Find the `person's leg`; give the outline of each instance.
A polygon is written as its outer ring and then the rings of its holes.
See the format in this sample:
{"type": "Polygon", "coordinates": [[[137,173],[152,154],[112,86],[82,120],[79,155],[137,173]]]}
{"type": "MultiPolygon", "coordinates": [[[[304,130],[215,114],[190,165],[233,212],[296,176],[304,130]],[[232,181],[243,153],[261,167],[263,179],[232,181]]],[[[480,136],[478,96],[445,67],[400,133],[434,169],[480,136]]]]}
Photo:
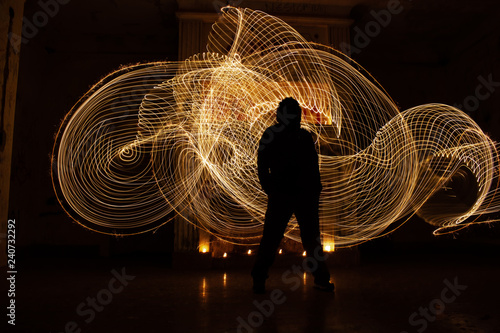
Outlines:
{"type": "Polygon", "coordinates": [[[314,196],[306,197],[305,196],[296,203],[295,214],[300,228],[303,247],[307,254],[308,266],[310,266],[316,284],[327,284],[330,279],[330,274],[325,261],[325,256],[321,242],[319,223],[319,198],[314,196]]]}
{"type": "Polygon", "coordinates": [[[280,243],[282,239],[289,220],[292,214],[293,206],[287,198],[270,196],[268,201],[268,205],[265,218],[263,234],[258,251],[252,273],[254,281],[259,280],[263,282],[268,276],[268,271],[274,260],[280,243]]]}

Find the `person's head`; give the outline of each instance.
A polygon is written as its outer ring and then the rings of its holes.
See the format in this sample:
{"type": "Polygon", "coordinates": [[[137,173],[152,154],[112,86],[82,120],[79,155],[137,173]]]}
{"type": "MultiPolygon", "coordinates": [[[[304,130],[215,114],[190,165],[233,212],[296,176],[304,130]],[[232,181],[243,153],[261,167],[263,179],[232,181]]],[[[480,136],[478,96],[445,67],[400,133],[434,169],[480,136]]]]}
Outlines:
{"type": "Polygon", "coordinates": [[[302,111],[298,101],[291,97],[287,97],[280,102],[277,111],[277,120],[279,124],[284,124],[285,126],[300,127],[301,117],[302,111]]]}

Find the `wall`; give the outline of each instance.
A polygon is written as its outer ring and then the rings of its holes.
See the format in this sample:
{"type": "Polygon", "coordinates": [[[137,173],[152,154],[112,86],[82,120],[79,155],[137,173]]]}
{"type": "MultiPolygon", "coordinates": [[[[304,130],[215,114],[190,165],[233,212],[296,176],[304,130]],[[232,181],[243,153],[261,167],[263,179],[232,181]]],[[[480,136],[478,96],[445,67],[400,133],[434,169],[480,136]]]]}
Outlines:
{"type": "MultiPolygon", "coordinates": [[[[0,267],[7,263],[6,251],[3,250],[6,246],[8,222],[13,217],[8,214],[8,210],[10,186],[10,178],[13,143],[17,88],[19,61],[21,46],[21,35],[24,1],[18,1],[10,0],[0,2],[0,16],[1,20],[0,29],[0,99],[1,103],[0,108],[1,111],[0,116],[0,250],[0,267]]],[[[15,245],[10,242],[9,245],[15,245]]],[[[9,236],[13,236],[11,232],[9,236]]]]}

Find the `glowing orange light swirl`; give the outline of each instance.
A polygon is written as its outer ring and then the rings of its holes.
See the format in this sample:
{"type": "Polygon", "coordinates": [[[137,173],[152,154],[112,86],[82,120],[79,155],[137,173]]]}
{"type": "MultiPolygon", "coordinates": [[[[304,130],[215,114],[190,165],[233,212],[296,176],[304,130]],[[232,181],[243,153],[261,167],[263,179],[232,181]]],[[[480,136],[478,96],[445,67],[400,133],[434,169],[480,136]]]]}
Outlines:
{"type": "MultiPolygon", "coordinates": [[[[58,132],[53,154],[53,182],[59,199],[69,214],[84,226],[100,232],[114,234],[133,234],[154,229],[178,215],[219,237],[237,243],[255,242],[261,234],[267,199],[258,182],[256,171],[256,154],[260,137],[266,128],[274,123],[277,104],[288,95],[296,98],[304,109],[303,126],[317,137],[323,187],[320,208],[322,235],[333,240],[336,247],[353,245],[378,236],[391,224],[415,212],[442,232],[446,229],[467,224],[471,217],[498,211],[500,206],[495,194],[498,187],[498,156],[496,146],[465,113],[448,105],[428,104],[400,112],[381,87],[355,69],[349,59],[330,48],[308,42],[286,23],[262,12],[228,7],[210,35],[207,53],[196,55],[183,62],[160,62],[125,67],[102,80],[72,110],[58,132]]],[[[299,240],[296,222],[292,221],[285,236],[299,240]]]]}

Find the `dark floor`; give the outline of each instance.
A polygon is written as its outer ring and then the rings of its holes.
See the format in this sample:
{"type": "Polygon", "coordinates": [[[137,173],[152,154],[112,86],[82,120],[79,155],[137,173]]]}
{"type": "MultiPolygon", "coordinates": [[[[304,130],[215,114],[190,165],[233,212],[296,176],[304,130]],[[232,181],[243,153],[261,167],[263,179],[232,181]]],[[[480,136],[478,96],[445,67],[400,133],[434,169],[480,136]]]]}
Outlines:
{"type": "Polygon", "coordinates": [[[295,272],[291,263],[277,262],[267,283],[268,294],[255,297],[250,288],[249,268],[185,269],[171,269],[160,261],[138,257],[102,258],[26,258],[19,263],[16,284],[16,327],[9,326],[7,331],[20,332],[243,332],[442,332],[500,332],[500,293],[499,289],[500,267],[497,254],[477,252],[473,254],[448,252],[444,253],[374,255],[356,265],[331,267],[332,275],[337,289],[334,295],[313,289],[311,276],[304,276],[301,266],[302,258],[296,257],[295,272]]]}

